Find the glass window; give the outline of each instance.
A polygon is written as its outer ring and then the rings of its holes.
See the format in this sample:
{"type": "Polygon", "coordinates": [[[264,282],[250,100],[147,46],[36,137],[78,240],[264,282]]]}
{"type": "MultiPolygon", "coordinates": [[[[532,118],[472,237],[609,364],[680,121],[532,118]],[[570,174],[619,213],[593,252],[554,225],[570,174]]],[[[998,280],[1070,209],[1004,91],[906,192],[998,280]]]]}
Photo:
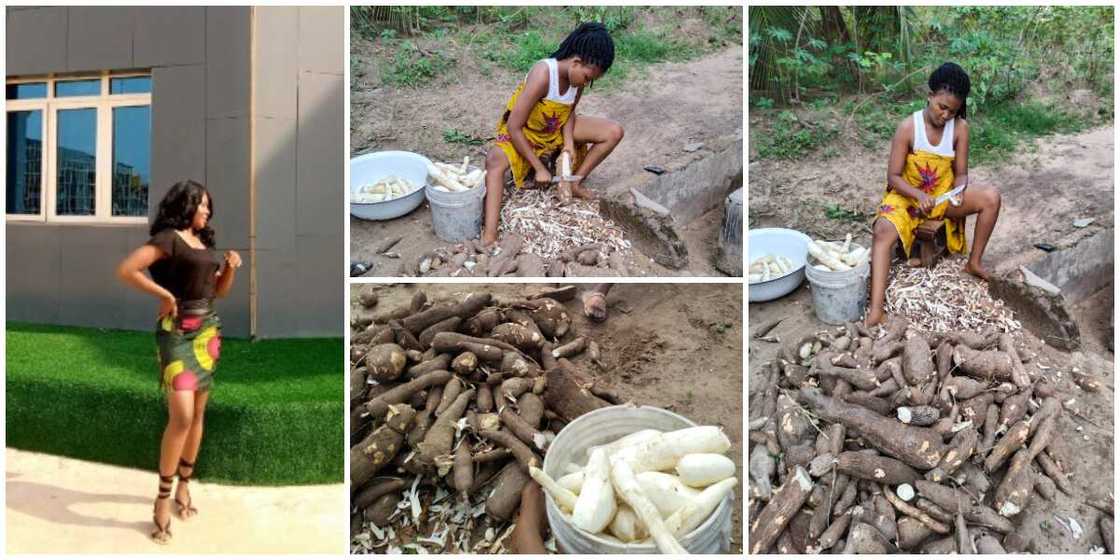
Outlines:
{"type": "Polygon", "coordinates": [[[113,131],[112,191],[111,202],[113,216],[146,216],[148,207],[148,194],[150,177],[150,106],[130,106],[113,108],[113,131]]]}
{"type": "Polygon", "coordinates": [[[74,216],[95,215],[97,112],[95,108],[57,111],[57,135],[56,214],[62,216],[74,216]]]}
{"type": "Polygon", "coordinates": [[[136,77],[110,78],[110,94],[122,94],[151,93],[151,77],[147,76],[140,76],[136,77]]]}
{"type": "Polygon", "coordinates": [[[47,94],[47,87],[45,82],[36,82],[32,83],[7,84],[6,89],[6,99],[34,99],[45,98],[47,94]]]}
{"type": "Polygon", "coordinates": [[[43,122],[41,109],[28,111],[12,111],[7,113],[7,165],[6,186],[7,204],[6,213],[39,215],[42,186],[42,142],[43,122]]]}
{"type": "Polygon", "coordinates": [[[90,80],[80,80],[62,81],[56,82],[55,89],[55,97],[61,97],[84,96],[98,96],[101,92],[101,79],[92,79],[90,80]]]}

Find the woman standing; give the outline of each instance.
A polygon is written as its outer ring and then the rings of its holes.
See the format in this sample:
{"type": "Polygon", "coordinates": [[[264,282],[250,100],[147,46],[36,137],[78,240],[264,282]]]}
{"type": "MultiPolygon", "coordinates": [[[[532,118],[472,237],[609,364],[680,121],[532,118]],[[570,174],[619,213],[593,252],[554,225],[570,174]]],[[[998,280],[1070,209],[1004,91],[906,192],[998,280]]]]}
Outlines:
{"type": "Polygon", "coordinates": [[[150,229],[151,239],[125,258],[118,267],[118,276],[126,283],[159,299],[156,337],[161,373],[160,386],[168,398],[169,420],[162,437],[159,466],[160,479],[158,496],[154,506],[152,540],[165,545],[170,538],[171,490],[174,477],[178,473],[179,481],[174,500],[179,517],[184,520],[196,514],[187,484],[192,476],[202,437],[204,412],[220,352],[220,319],[212,308],[213,299],[228,295],[242,260],[236,251],[228,250],[221,259],[214,251],[214,232],[209,224],[213,206],[209,193],[201,184],[189,180],[175,184],[160,203],[156,218],[150,229]],[[151,272],[151,279],[143,273],[145,268],[151,272]]]}

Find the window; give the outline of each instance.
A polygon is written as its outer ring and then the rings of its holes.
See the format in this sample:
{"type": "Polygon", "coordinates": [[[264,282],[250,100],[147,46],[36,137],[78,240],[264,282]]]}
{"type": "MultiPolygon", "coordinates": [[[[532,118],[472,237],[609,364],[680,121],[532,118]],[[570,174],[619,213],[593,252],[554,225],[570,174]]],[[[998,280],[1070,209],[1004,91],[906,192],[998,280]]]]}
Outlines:
{"type": "Polygon", "coordinates": [[[94,76],[10,80],[6,85],[7,138],[6,214],[9,221],[143,223],[147,220],[151,165],[151,77],[146,75],[123,75],[106,73],[94,76]]]}

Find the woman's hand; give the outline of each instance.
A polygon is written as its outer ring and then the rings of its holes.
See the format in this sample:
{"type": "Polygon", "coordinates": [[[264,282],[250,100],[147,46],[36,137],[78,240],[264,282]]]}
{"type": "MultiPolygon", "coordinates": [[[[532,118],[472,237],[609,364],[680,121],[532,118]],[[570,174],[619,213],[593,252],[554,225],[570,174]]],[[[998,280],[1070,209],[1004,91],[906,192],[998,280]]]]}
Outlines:
{"type": "Polygon", "coordinates": [[[242,262],[240,255],[236,251],[232,250],[225,251],[224,257],[226,266],[232,268],[241,268],[242,262]]]}
{"type": "Polygon", "coordinates": [[[918,201],[919,208],[923,214],[928,216],[933,210],[935,206],[935,199],[922,191],[919,196],[918,201]]]}
{"type": "Polygon", "coordinates": [[[552,175],[545,166],[541,165],[541,167],[537,169],[536,168],[534,180],[538,188],[547,188],[551,183],[552,175]]]}
{"type": "Polygon", "coordinates": [[[175,318],[177,315],[177,301],[173,294],[168,293],[160,299],[159,313],[158,318],[168,317],[175,318]]]}

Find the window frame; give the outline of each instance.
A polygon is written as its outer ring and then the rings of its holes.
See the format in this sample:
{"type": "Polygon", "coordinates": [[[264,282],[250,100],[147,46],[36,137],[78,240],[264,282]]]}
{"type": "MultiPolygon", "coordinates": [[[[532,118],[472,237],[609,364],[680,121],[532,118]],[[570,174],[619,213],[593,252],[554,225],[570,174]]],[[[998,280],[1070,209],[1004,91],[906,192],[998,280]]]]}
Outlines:
{"type": "MultiPolygon", "coordinates": [[[[6,100],[6,113],[38,110],[42,113],[43,131],[41,200],[39,214],[15,214],[4,212],[8,222],[33,222],[59,224],[100,224],[119,225],[148,224],[148,216],[112,216],[113,110],[120,107],[151,107],[151,93],[110,94],[110,80],[114,78],[151,77],[150,72],[115,72],[103,71],[96,75],[55,75],[6,79],[6,84],[45,82],[47,86],[47,97],[34,99],[6,100]],[[96,109],[97,134],[95,144],[95,211],[93,215],[81,216],[57,215],[57,114],[59,110],[88,109],[96,109]],[[94,78],[100,79],[100,94],[95,96],[77,96],[55,97],[55,84],[59,82],[94,78]]],[[[152,205],[149,196],[149,212],[152,205]]]]}

